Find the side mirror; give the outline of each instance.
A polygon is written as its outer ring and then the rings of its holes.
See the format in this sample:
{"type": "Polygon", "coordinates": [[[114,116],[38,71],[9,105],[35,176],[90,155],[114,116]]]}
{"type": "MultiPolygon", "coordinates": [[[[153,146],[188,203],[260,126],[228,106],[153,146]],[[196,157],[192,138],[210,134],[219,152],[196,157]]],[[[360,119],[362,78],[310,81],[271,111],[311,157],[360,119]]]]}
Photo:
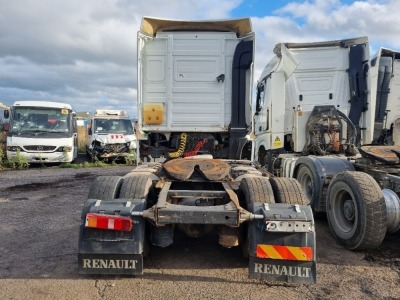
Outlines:
{"type": "Polygon", "coordinates": [[[7,120],[9,117],[9,110],[4,110],[4,116],[7,120]]]}
{"type": "Polygon", "coordinates": [[[90,126],[88,129],[88,135],[92,135],[92,129],[90,126]]]}

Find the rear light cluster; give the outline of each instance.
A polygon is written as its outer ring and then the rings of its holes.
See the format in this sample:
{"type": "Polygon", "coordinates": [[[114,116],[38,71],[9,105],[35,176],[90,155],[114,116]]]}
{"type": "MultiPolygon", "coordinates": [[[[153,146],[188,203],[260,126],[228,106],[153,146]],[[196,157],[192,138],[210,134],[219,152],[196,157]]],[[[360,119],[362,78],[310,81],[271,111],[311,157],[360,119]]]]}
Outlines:
{"type": "Polygon", "coordinates": [[[97,214],[93,213],[86,214],[86,219],[85,226],[91,228],[111,230],[120,231],[132,231],[132,219],[129,217],[110,215],[97,214]]]}

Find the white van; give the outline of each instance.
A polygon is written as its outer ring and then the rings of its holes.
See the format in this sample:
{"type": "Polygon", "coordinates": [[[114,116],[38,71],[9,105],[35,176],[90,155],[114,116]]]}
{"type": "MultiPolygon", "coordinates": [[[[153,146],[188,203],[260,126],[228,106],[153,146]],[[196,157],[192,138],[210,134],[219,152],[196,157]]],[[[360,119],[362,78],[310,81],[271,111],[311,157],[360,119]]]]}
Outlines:
{"type": "Polygon", "coordinates": [[[125,158],[136,159],[135,151],[137,147],[137,142],[132,123],[126,111],[120,110],[116,110],[96,109],[88,126],[88,139],[86,147],[87,155],[93,160],[98,159],[106,161],[125,158]]]}

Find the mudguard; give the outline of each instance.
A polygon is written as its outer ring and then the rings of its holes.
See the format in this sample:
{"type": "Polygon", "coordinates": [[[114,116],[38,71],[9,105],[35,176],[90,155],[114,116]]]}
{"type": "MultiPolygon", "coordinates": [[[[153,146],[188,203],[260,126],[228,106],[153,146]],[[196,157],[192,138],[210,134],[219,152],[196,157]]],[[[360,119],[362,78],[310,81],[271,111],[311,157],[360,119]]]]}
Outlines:
{"type": "Polygon", "coordinates": [[[295,171],[294,176],[296,179],[298,170],[300,165],[303,164],[307,165],[313,173],[314,191],[314,195],[318,195],[318,199],[314,199],[314,201],[312,209],[317,212],[326,212],[326,193],[329,183],[334,176],[340,172],[345,171],[355,171],[353,164],[346,160],[338,157],[322,157],[310,155],[306,157],[301,157],[296,160],[295,171]]]}
{"type": "Polygon", "coordinates": [[[122,199],[104,200],[88,199],[87,203],[82,212],[79,241],[78,265],[79,273],[84,274],[120,274],[139,275],[143,273],[143,251],[145,236],[145,220],[138,216],[132,217],[132,212],[142,212],[145,208],[146,200],[136,199],[122,199]],[[85,227],[87,213],[116,216],[129,217],[132,219],[132,229],[129,231],[120,231],[85,227]]]}
{"type": "Polygon", "coordinates": [[[314,220],[312,211],[309,206],[272,203],[274,204],[260,203],[254,203],[253,209],[253,213],[257,215],[263,215],[264,219],[255,220],[250,223],[248,228],[249,248],[249,277],[257,279],[311,284],[316,283],[316,246],[314,220]]]}

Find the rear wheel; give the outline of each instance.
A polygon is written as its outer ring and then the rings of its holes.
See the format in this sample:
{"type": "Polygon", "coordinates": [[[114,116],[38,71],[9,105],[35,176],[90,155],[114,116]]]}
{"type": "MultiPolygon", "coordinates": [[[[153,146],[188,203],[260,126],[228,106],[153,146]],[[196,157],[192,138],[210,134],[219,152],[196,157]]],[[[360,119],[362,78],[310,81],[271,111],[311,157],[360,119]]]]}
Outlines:
{"type": "Polygon", "coordinates": [[[99,200],[111,200],[117,198],[124,178],[117,176],[100,176],[95,179],[92,184],[90,188],[88,196],[82,212],[82,219],[85,219],[87,210],[91,204],[99,200]]]}
{"type": "Polygon", "coordinates": [[[317,179],[316,177],[311,170],[310,167],[305,164],[301,164],[297,173],[296,178],[300,184],[301,187],[306,197],[308,202],[313,209],[314,205],[318,202],[319,192],[317,188],[320,185],[316,183],[317,179]]]}
{"type": "Polygon", "coordinates": [[[379,186],[371,176],[362,172],[343,172],[336,175],[332,180],[328,189],[327,217],[330,228],[334,237],[347,248],[353,250],[363,250],[374,249],[378,247],[384,239],[386,232],[386,222],[387,218],[385,202],[383,194],[379,186]]]}
{"type": "Polygon", "coordinates": [[[242,179],[240,185],[239,190],[242,195],[245,202],[246,209],[251,210],[253,209],[253,203],[275,203],[273,191],[270,183],[268,178],[264,177],[249,177],[242,179]]]}
{"type": "Polygon", "coordinates": [[[88,195],[88,199],[96,199],[100,200],[113,199],[117,198],[124,178],[117,176],[101,176],[96,178],[92,184],[88,195]]]}
{"type": "Polygon", "coordinates": [[[276,202],[279,203],[306,205],[310,204],[307,198],[304,194],[302,188],[300,184],[296,179],[292,178],[285,178],[271,178],[270,181],[274,194],[276,202]]]}
{"type": "Polygon", "coordinates": [[[147,200],[147,198],[152,187],[152,180],[147,176],[140,175],[138,176],[129,176],[125,178],[120,190],[119,198],[123,198],[138,199],[138,198],[147,200]]]}
{"type": "MultiPolygon", "coordinates": [[[[239,191],[240,195],[242,196],[243,204],[248,211],[253,212],[253,207],[254,203],[275,203],[274,194],[270,183],[268,178],[264,177],[249,177],[242,179],[240,184],[239,191]]],[[[241,245],[243,256],[247,258],[249,257],[249,246],[248,233],[244,236],[243,236],[241,245]]],[[[247,226],[244,231],[247,232],[247,226]]]]}
{"type": "MultiPolygon", "coordinates": [[[[148,176],[140,175],[138,176],[129,176],[125,178],[121,187],[121,190],[119,194],[119,198],[138,199],[146,199],[146,206],[151,194],[151,190],[153,186],[152,180],[148,176]]],[[[144,232],[143,251],[143,257],[148,257],[150,250],[149,242],[144,232]]]]}
{"type": "Polygon", "coordinates": [[[100,176],[95,179],[90,188],[87,200],[82,211],[81,218],[82,222],[80,228],[80,241],[82,236],[87,212],[89,211],[91,205],[98,200],[111,200],[117,198],[124,178],[117,176],[100,176]]]}

